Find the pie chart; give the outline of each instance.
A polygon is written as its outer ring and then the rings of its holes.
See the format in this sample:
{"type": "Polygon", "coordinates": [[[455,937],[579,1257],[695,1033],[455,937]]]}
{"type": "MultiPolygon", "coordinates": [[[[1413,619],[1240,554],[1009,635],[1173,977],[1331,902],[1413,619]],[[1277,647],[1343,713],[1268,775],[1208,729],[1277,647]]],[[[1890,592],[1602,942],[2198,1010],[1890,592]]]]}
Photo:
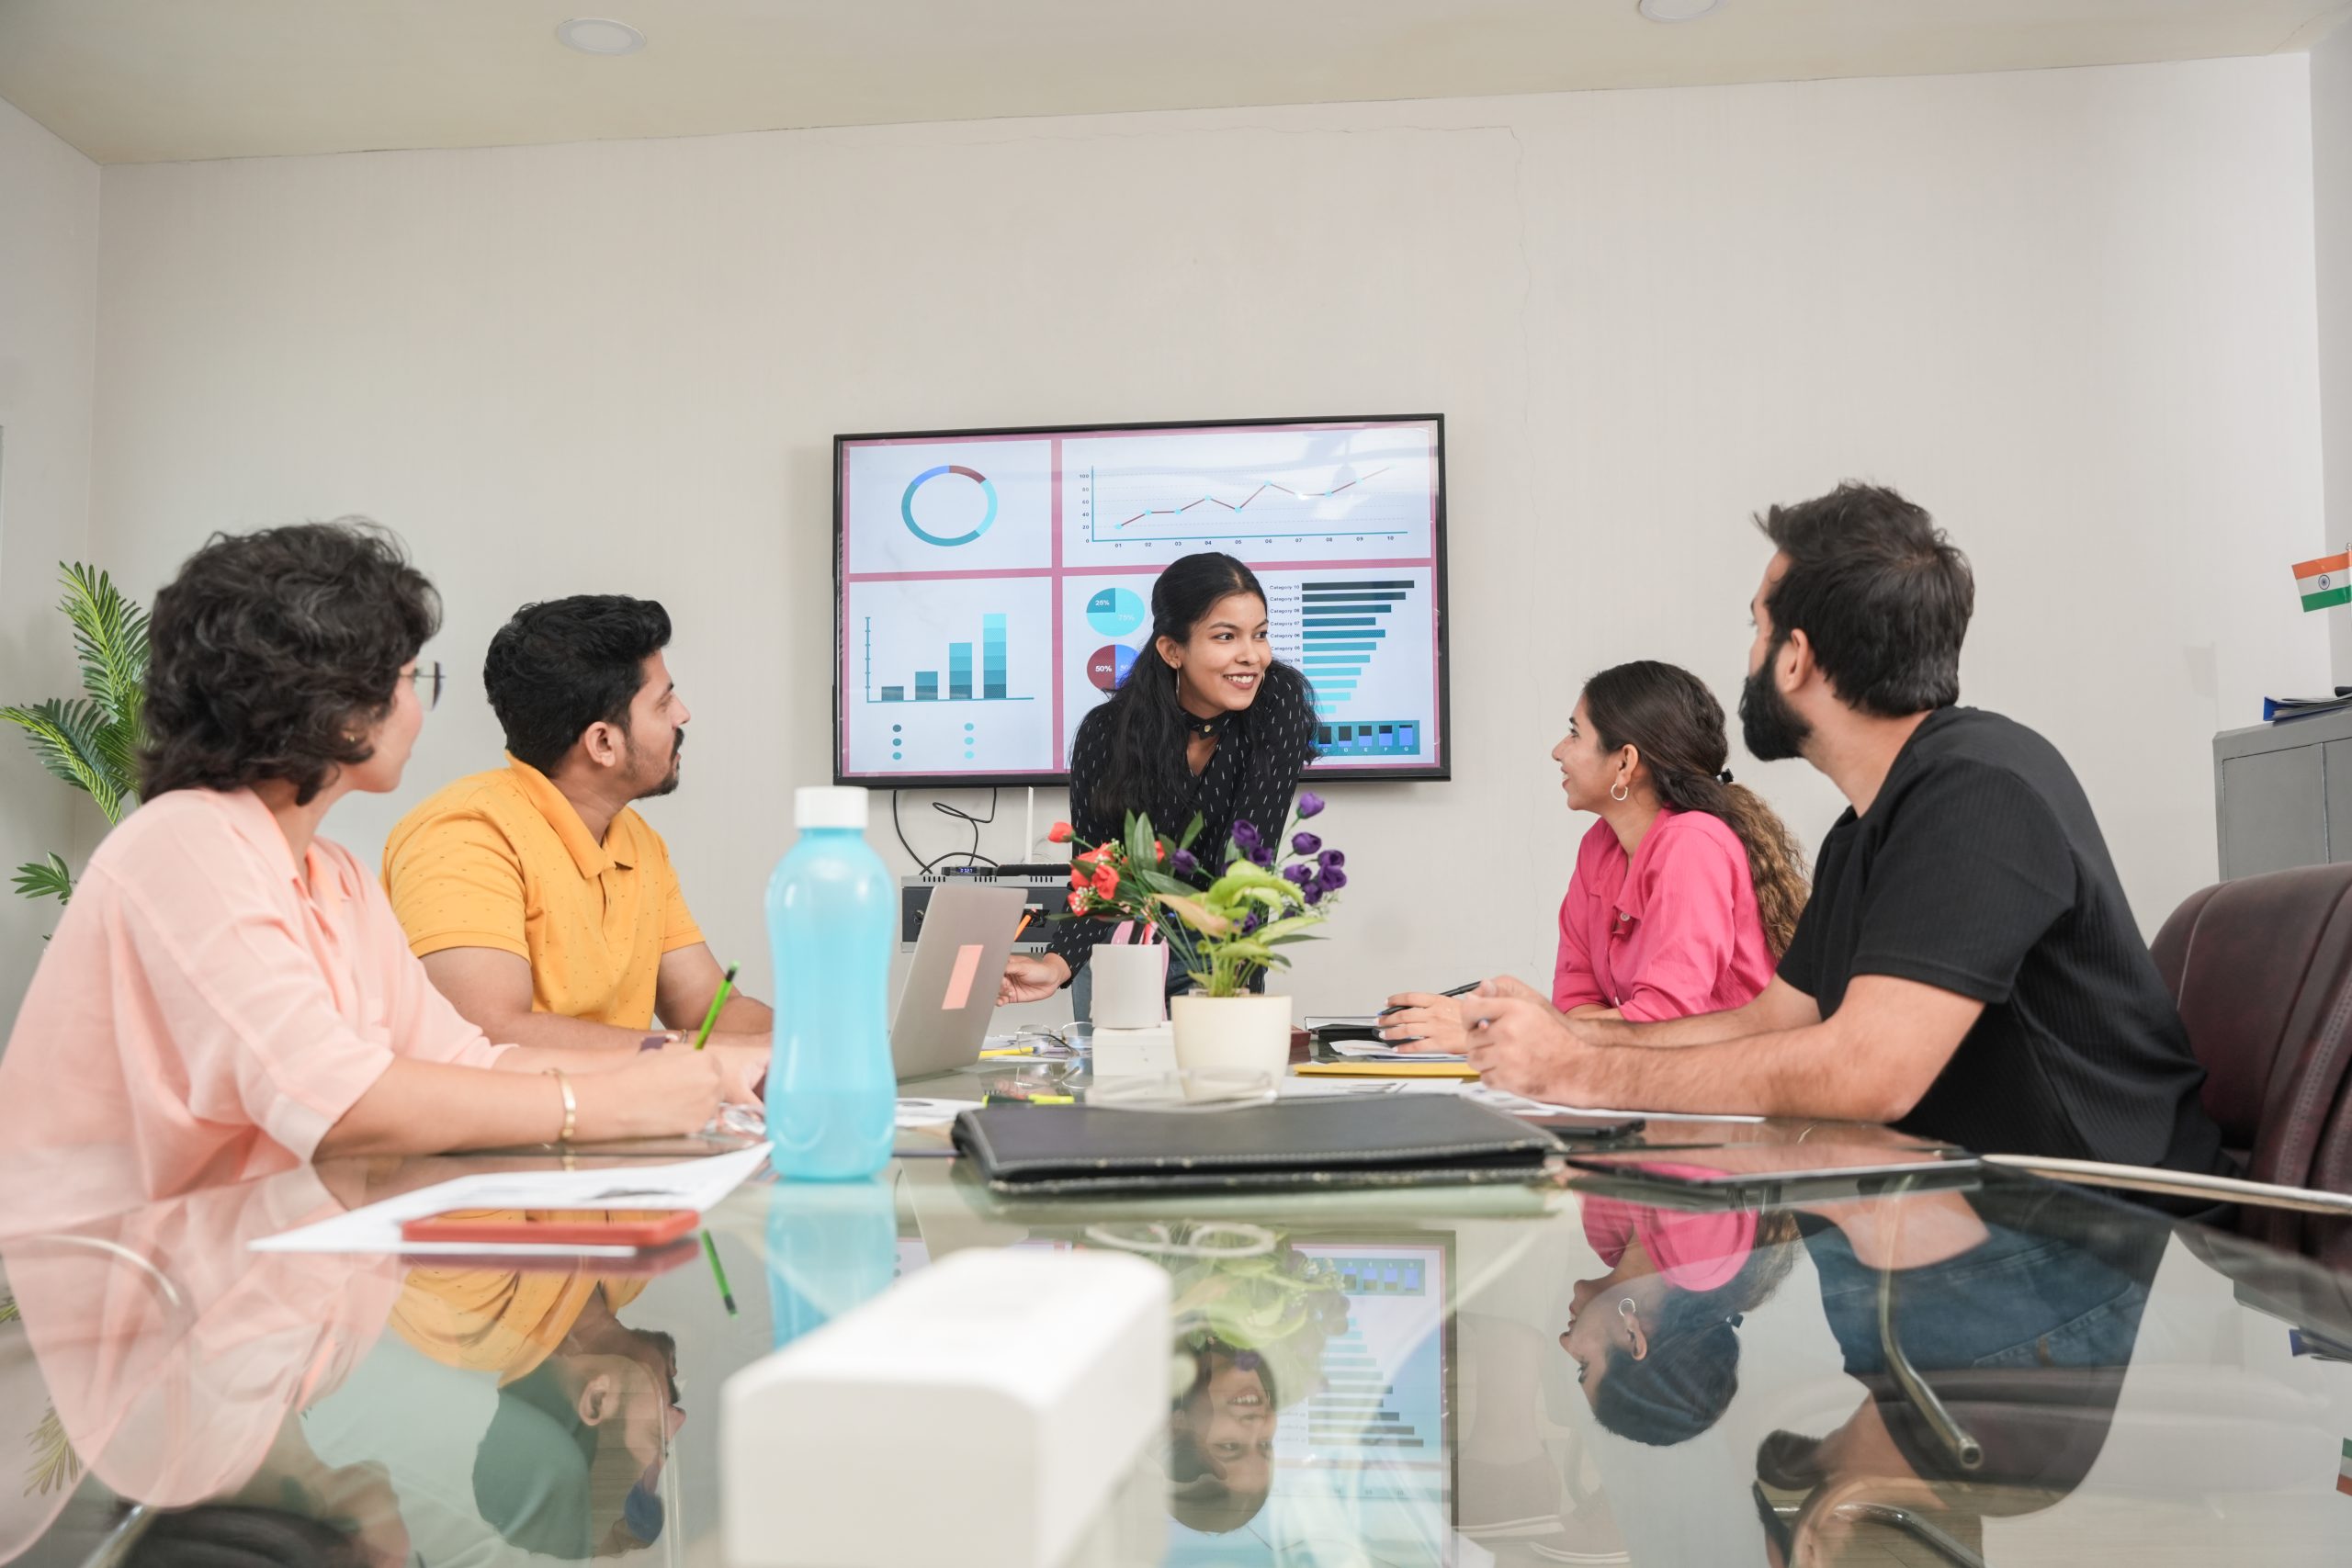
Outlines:
{"type": "Polygon", "coordinates": [[[1114,691],[1129,671],[1136,657],[1136,650],[1123,644],[1111,644],[1098,649],[1088,660],[1088,678],[1094,686],[1107,694],[1114,691]]]}
{"type": "Polygon", "coordinates": [[[1087,602],[1086,614],[1091,626],[1099,634],[1114,637],[1125,637],[1144,625],[1147,612],[1144,601],[1131,590],[1119,587],[1109,587],[1097,592],[1087,602]]]}

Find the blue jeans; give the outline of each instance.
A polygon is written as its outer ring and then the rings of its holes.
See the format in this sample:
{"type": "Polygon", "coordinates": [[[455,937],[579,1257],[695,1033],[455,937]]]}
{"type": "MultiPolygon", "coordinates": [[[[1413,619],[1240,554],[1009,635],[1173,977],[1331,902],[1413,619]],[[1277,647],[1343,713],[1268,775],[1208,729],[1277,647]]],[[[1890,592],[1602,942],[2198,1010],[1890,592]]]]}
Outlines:
{"type": "MultiPolygon", "coordinates": [[[[2042,1366],[2120,1367],[2129,1364],[2147,1296],[2147,1285],[2071,1242],[1992,1225],[1987,1240],[1960,1257],[1894,1273],[1893,1325],[1905,1356],[1920,1370],[2042,1366]]],[[[1841,1231],[1830,1228],[1804,1237],[1820,1275],[1823,1304],[1850,1373],[1863,1376],[1886,1371],[1878,1325],[1879,1270],[1859,1262],[1841,1231]]]]}

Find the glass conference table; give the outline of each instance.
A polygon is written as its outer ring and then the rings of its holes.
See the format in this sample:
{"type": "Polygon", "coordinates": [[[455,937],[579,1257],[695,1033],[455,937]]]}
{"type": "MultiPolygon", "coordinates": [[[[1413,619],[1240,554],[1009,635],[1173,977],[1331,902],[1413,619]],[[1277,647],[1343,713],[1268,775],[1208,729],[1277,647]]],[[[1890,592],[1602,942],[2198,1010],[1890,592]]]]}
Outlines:
{"type": "MultiPolygon", "coordinates": [[[[732,1301],[698,1249],[662,1271],[253,1253],[247,1242],[402,1189],[533,1156],[328,1165],[143,1207],[69,1231],[0,1243],[0,1562],[448,1564],[588,1560],[721,1564],[718,1392],[730,1373],[954,1250],[1118,1247],[1167,1269],[1177,1311],[1167,1425],[1069,1561],[1080,1564],[2058,1563],[2352,1563],[2352,1278],[2118,1201],[1997,1170],[1868,1198],[1833,1186],[1747,1209],[1571,1182],[1283,1196],[1004,1201],[910,1134],[877,1180],[840,1188],[753,1181],[707,1216],[732,1301]]],[[[1653,1122],[1644,1135],[1661,1163],[1705,1144],[1836,1146],[1890,1135],[1836,1125],[1653,1122]]],[[[1006,1358],[1051,1359],[1052,1343],[1007,1343],[1006,1358]]],[[[906,1505],[923,1506],[926,1476],[909,1466],[906,1505]]],[[[973,1096],[970,1077],[931,1092],[973,1096]]]]}

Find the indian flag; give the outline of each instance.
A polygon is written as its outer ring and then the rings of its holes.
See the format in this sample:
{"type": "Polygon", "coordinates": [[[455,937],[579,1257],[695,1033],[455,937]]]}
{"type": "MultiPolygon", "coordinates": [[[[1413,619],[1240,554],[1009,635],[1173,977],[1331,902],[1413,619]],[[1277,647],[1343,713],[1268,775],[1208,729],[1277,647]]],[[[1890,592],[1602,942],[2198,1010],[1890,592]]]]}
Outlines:
{"type": "Polygon", "coordinates": [[[2352,1495],[2352,1439],[2347,1439],[2343,1444],[2337,1489],[2344,1494],[2352,1495]]]}
{"type": "Polygon", "coordinates": [[[2352,604],[2352,550],[2297,564],[2293,569],[2303,608],[2307,612],[2352,604]]]}

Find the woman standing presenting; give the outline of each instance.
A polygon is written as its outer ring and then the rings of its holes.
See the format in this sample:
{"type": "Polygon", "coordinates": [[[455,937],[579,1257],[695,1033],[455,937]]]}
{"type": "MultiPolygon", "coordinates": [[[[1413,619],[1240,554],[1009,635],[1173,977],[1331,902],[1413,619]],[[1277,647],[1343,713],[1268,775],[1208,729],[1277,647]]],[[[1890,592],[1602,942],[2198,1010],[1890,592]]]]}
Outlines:
{"type": "MultiPolygon", "coordinates": [[[[1265,593],[1250,566],[1224,553],[1204,552],[1180,558],[1161,573],[1152,590],[1153,643],[1159,668],[1140,658],[1111,697],[1080,724],[1071,755],[1070,819],[1076,838],[1094,844],[1123,835],[1128,812],[1148,812],[1157,830],[1178,837],[1196,812],[1204,822],[1195,844],[1204,860],[1198,880],[1205,886],[1237,822],[1249,821],[1267,842],[1279,842],[1300,773],[1314,754],[1315,719],[1310,685],[1297,670],[1274,659],[1269,643],[1265,593]]],[[[1069,920],[1057,927],[1046,955],[1012,957],[1000,987],[1000,1004],[1040,1000],[1069,983],[1113,926],[1102,920],[1069,920]]]]}

